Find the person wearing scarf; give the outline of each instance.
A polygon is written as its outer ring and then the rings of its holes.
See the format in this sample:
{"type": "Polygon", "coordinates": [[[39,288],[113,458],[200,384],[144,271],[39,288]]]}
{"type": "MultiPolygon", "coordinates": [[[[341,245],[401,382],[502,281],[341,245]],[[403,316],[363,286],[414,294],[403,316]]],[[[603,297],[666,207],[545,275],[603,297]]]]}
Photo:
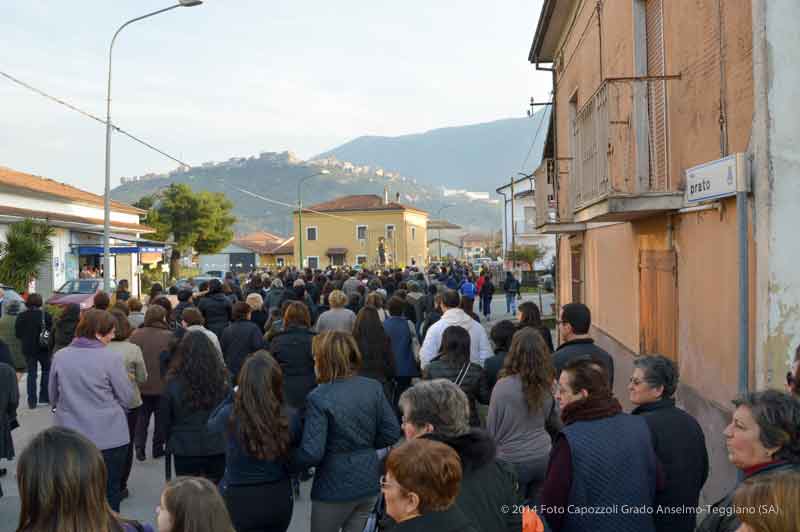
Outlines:
{"type": "Polygon", "coordinates": [[[603,366],[587,357],[573,360],[564,369],[559,377],[558,396],[564,426],[556,437],[542,491],[541,512],[554,532],[655,532],[653,517],[655,494],[663,485],[663,477],[653,449],[650,432],[643,418],[623,413],[620,403],[612,395],[607,374],[603,366]]]}

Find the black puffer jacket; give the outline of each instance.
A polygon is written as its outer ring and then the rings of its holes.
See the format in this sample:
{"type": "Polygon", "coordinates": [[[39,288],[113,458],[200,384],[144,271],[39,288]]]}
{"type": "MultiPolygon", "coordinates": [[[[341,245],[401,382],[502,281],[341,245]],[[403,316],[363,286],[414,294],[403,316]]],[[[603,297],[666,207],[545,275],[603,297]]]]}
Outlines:
{"type": "Polygon", "coordinates": [[[206,321],[205,327],[213,332],[220,338],[224,330],[228,325],[231,319],[232,306],[230,302],[223,293],[219,292],[202,297],[198,304],[198,309],[203,315],[206,321]]]}
{"type": "Polygon", "coordinates": [[[461,460],[463,473],[460,489],[455,505],[469,518],[479,532],[522,532],[521,513],[512,511],[502,512],[502,508],[512,509],[521,505],[516,474],[513,467],[497,459],[495,445],[489,434],[482,430],[474,429],[465,434],[457,437],[449,437],[433,432],[422,437],[447,444],[457,452],[461,460]]]}
{"type": "Polygon", "coordinates": [[[51,355],[70,344],[74,338],[77,325],[80,319],[80,306],[74,305],[74,309],[67,309],[56,322],[53,328],[50,338],[50,351],[51,355]]]}
{"type": "MultiPolygon", "coordinates": [[[[477,401],[488,405],[490,398],[490,391],[486,371],[479,365],[470,363],[465,375],[461,381],[460,386],[469,399],[470,409],[470,425],[476,427],[480,426],[480,420],[477,409],[477,401]]],[[[423,379],[430,380],[443,378],[455,383],[459,375],[464,370],[464,365],[456,362],[446,355],[440,355],[432,360],[428,366],[423,370],[423,379]]]]}
{"type": "Polygon", "coordinates": [[[220,338],[220,343],[226,364],[235,382],[239,372],[247,356],[263,348],[264,344],[263,336],[257,325],[248,320],[240,320],[230,324],[223,332],[220,338]]]}
{"type": "Polygon", "coordinates": [[[284,399],[289,406],[296,409],[303,409],[309,392],[316,387],[316,379],[314,369],[314,359],[312,353],[312,341],[315,334],[306,327],[291,326],[286,330],[281,332],[274,336],[270,343],[270,352],[280,365],[283,373],[284,381],[284,399]]]}

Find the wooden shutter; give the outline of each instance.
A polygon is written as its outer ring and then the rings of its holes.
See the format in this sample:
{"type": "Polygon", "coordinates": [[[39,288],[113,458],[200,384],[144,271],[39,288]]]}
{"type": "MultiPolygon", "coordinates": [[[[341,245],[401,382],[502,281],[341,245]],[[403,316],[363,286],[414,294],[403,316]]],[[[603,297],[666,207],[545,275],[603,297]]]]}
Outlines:
{"type": "Polygon", "coordinates": [[[583,273],[582,246],[577,246],[572,248],[571,253],[571,264],[572,286],[572,298],[571,302],[579,303],[582,302],[583,273]]]}
{"type": "MultiPolygon", "coordinates": [[[[650,128],[649,143],[651,176],[650,177],[650,190],[657,191],[666,191],[668,186],[667,135],[666,81],[648,81],[648,105],[650,128]]],[[[647,72],[649,76],[665,76],[665,61],[663,19],[663,0],[646,0],[646,34],[647,56],[647,72]]]]}
{"type": "Polygon", "coordinates": [[[640,353],[645,354],[661,354],[676,360],[677,352],[676,348],[677,326],[677,274],[676,253],[671,250],[641,250],[640,255],[640,353]]]}

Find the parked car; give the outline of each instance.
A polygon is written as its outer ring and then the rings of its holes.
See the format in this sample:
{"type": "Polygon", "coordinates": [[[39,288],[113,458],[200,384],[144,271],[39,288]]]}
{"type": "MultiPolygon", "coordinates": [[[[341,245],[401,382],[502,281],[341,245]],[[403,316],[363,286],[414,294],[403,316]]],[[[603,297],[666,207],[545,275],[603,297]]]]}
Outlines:
{"type": "MultiPolygon", "coordinates": [[[[61,286],[45,303],[50,305],[65,306],[72,303],[79,304],[82,310],[92,308],[94,304],[94,297],[97,292],[103,291],[103,279],[99,278],[92,278],[90,279],[79,279],[68,281],[61,286]]],[[[116,282],[110,279],[110,294],[116,290],[116,282]]]]}
{"type": "Polygon", "coordinates": [[[0,288],[4,291],[4,296],[3,305],[10,301],[15,300],[20,301],[21,305],[20,312],[26,310],[26,308],[23,297],[15,291],[15,289],[9,286],[0,284],[0,288]]]}
{"type": "Polygon", "coordinates": [[[213,279],[221,279],[215,276],[214,277],[205,275],[203,276],[192,277],[193,286],[189,284],[189,279],[181,279],[177,281],[175,286],[179,291],[184,289],[191,288],[194,293],[198,293],[200,284],[207,282],[213,279]]]}

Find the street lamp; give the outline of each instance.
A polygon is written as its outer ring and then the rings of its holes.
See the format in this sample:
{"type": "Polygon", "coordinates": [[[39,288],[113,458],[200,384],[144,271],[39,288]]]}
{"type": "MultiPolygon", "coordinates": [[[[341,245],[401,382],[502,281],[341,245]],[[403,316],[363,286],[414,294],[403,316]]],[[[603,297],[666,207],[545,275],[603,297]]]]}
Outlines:
{"type": "Polygon", "coordinates": [[[105,155],[105,182],[104,205],[104,259],[103,288],[106,292],[110,291],[110,180],[111,136],[112,125],[111,118],[111,81],[113,48],[117,37],[124,28],[133,23],[171,10],[180,7],[193,7],[202,4],[202,0],[179,0],[179,3],[163,9],[158,10],[130,20],[120,26],[114,34],[109,49],[109,60],[108,73],[107,96],[106,136],[105,155]]]}
{"type": "Polygon", "coordinates": [[[437,210],[436,218],[440,222],[438,230],[438,242],[439,252],[438,252],[440,263],[442,260],[442,252],[441,229],[441,221],[439,218],[442,211],[447,208],[457,206],[454,204],[448,204],[441,207],[437,210]]]}
{"type": "Polygon", "coordinates": [[[299,262],[298,266],[301,270],[303,267],[303,238],[302,215],[302,198],[301,194],[302,192],[301,185],[308,179],[321,175],[326,175],[330,173],[326,168],[316,173],[303,177],[298,180],[297,187],[298,220],[298,232],[299,254],[299,262]]]}

